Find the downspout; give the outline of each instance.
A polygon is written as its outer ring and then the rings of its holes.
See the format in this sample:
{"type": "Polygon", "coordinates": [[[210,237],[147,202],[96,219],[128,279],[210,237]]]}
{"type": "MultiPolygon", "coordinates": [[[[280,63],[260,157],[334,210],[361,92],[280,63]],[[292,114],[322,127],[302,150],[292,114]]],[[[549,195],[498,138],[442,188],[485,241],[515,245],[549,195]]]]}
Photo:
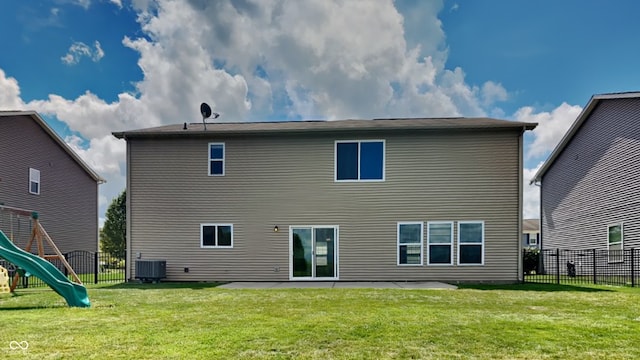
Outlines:
{"type": "Polygon", "coordinates": [[[126,205],[126,250],[125,258],[126,256],[125,267],[125,281],[128,281],[132,279],[131,274],[131,268],[134,262],[132,258],[131,245],[131,201],[130,203],[131,193],[130,170],[131,158],[130,143],[124,135],[123,138],[126,142],[126,197],[125,201],[126,205]]]}
{"type": "Polygon", "coordinates": [[[538,246],[539,250],[538,263],[538,267],[537,269],[540,274],[545,274],[544,266],[544,262],[543,255],[544,257],[543,246],[543,195],[541,182],[534,179],[530,183],[540,188],[539,197],[540,201],[539,208],[539,234],[540,234],[538,246]]]}
{"type": "Polygon", "coordinates": [[[519,161],[518,172],[518,235],[517,233],[518,264],[517,268],[518,274],[517,278],[520,283],[524,282],[523,271],[523,259],[522,236],[522,229],[523,207],[523,135],[526,130],[524,126],[518,138],[518,163],[519,161]]]}

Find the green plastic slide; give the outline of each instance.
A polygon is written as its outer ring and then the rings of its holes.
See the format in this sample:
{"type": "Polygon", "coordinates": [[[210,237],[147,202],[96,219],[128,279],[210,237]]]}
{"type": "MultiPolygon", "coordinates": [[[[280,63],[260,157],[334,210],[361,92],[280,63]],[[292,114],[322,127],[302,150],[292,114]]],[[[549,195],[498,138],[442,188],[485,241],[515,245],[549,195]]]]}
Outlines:
{"type": "Polygon", "coordinates": [[[34,275],[42,280],[61,296],[65,299],[69,306],[78,307],[90,307],[90,302],[88,298],[86,287],[72,282],[50,262],[40,257],[25,251],[19,248],[1,231],[0,232],[0,257],[34,275]]]}

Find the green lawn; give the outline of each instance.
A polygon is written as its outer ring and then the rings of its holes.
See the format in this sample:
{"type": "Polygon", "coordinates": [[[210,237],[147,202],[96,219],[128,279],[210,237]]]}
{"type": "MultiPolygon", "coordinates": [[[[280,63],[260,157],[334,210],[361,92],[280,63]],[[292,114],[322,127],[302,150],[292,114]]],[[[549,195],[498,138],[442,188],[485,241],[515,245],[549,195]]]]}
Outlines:
{"type": "MultiPolygon", "coordinates": [[[[124,281],[125,277],[125,273],[124,269],[107,269],[98,273],[98,282],[103,282],[120,283],[124,281]]],[[[28,288],[37,288],[41,287],[48,288],[48,286],[41,280],[35,276],[31,276],[28,281],[28,288]]],[[[95,277],[94,273],[81,273],[77,274],[81,281],[85,284],[95,284],[95,277]]],[[[20,278],[19,283],[18,289],[23,289],[23,278],[20,278]]],[[[71,275],[68,275],[67,278],[72,281],[75,281],[71,275]]]]}
{"type": "Polygon", "coordinates": [[[47,288],[19,290],[16,296],[0,296],[0,358],[69,359],[216,359],[220,358],[317,359],[345,358],[350,359],[458,359],[465,358],[488,359],[625,359],[640,358],[640,296],[640,289],[620,288],[594,288],[530,284],[507,286],[470,286],[457,290],[346,289],[281,289],[249,290],[219,289],[210,284],[161,284],[131,284],[88,286],[92,307],[87,309],[66,307],[64,300],[47,288]],[[14,342],[28,341],[28,350],[10,349],[14,342]]]}

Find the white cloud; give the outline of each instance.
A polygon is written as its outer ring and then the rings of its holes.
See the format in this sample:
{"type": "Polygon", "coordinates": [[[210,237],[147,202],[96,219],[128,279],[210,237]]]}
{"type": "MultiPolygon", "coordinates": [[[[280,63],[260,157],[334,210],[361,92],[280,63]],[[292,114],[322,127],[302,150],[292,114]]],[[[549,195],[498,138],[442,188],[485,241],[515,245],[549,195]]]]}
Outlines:
{"type": "MultiPolygon", "coordinates": [[[[533,107],[524,107],[519,109],[513,116],[514,120],[526,122],[534,122],[539,124],[533,131],[527,133],[534,139],[531,143],[525,150],[525,157],[528,159],[546,158],[549,153],[553,150],[582,110],[580,106],[573,106],[564,103],[549,112],[543,112],[535,113],[533,107]]],[[[543,164],[542,160],[535,168],[523,168],[523,187],[524,191],[523,206],[523,216],[526,218],[539,218],[540,214],[540,188],[530,182],[543,164]]]]}
{"type": "Polygon", "coordinates": [[[7,77],[4,71],[0,67],[0,109],[9,110],[19,110],[24,108],[24,104],[20,96],[20,89],[18,83],[16,79],[12,77],[7,77]]]}
{"type": "Polygon", "coordinates": [[[91,57],[94,62],[96,62],[100,60],[104,57],[105,54],[99,42],[100,41],[95,41],[94,46],[95,46],[95,50],[93,53],[92,57],[91,57]]]}
{"type": "Polygon", "coordinates": [[[71,0],[71,3],[79,6],[84,8],[85,10],[89,8],[91,4],[91,0],[71,0]]]}
{"type": "Polygon", "coordinates": [[[113,198],[119,195],[121,191],[125,188],[124,183],[126,164],[125,160],[126,148],[126,144],[124,140],[120,140],[110,135],[105,135],[101,137],[93,138],[88,147],[83,146],[83,140],[75,136],[70,136],[65,138],[65,142],[93,169],[107,182],[99,186],[100,227],[104,222],[104,213],[113,198]]]}
{"type": "Polygon", "coordinates": [[[103,50],[99,41],[94,41],[94,49],[87,45],[82,42],[74,42],[70,47],[67,54],[61,57],[61,61],[67,65],[73,65],[78,64],[82,57],[89,57],[92,61],[97,62],[103,58],[105,54],[103,50]]]}
{"type": "Polygon", "coordinates": [[[121,9],[123,6],[122,4],[122,0],[109,0],[109,2],[115,5],[119,8],[121,9]]]}
{"type": "MultiPolygon", "coordinates": [[[[153,86],[160,93],[168,81],[175,83],[170,94],[163,94],[165,103],[168,95],[183,94],[182,98],[192,98],[203,92],[194,89],[208,89],[215,104],[227,120],[263,119],[274,107],[274,102],[283,98],[291,113],[306,118],[344,118],[351,117],[484,115],[487,110],[484,105],[500,98],[493,93],[480,101],[481,89],[466,84],[461,68],[451,71],[443,69],[446,51],[442,50],[445,37],[437,14],[443,4],[436,2],[410,13],[411,18],[405,18],[396,10],[392,1],[368,2],[339,2],[321,1],[301,3],[297,1],[247,2],[203,2],[191,7],[174,1],[158,1],[152,12],[146,2],[140,12],[140,19],[145,38],[125,39],[124,44],[140,53],[140,64],[146,75],[139,88],[143,94],[147,86],[153,86]],[[427,39],[414,48],[408,46],[404,25],[417,24],[412,18],[420,17],[421,28],[431,30],[421,38],[427,39]],[[202,81],[209,78],[212,84],[219,80],[245,85],[246,99],[237,96],[243,93],[239,90],[232,99],[223,97],[228,90],[220,87],[213,89],[202,81]],[[212,69],[211,62],[224,63],[224,69],[212,69]],[[256,68],[261,68],[267,76],[256,75],[256,68]],[[161,79],[153,79],[154,74],[164,74],[161,79]],[[234,79],[223,79],[233,74],[234,79]]],[[[184,101],[171,100],[184,115],[184,101]]]]}
{"type": "MultiPolygon", "coordinates": [[[[220,121],[262,120],[274,117],[274,108],[278,117],[322,118],[432,116],[478,116],[500,113],[495,104],[506,99],[507,93],[500,83],[488,81],[481,85],[467,84],[462,68],[446,69],[447,48],[445,35],[437,15],[443,8],[443,1],[421,2],[402,14],[396,9],[393,1],[301,1],[287,0],[257,1],[217,1],[133,0],[132,7],[138,14],[141,37],[122,39],[122,45],[139,53],[138,64],[144,74],[132,93],[120,93],[115,101],[106,101],[89,90],[72,100],[53,93],[46,98],[23,103],[17,81],[0,71],[0,106],[4,108],[28,108],[57,118],[88,141],[70,137],[66,141],[109,182],[100,188],[101,215],[107,204],[125,187],[124,142],[113,138],[111,132],[175,123],[200,121],[199,104],[207,101],[221,115],[220,121]]],[[[91,46],[78,42],[72,44],[62,61],[69,65],[77,64],[84,56],[97,62],[106,55],[97,41],[91,46]]],[[[83,7],[90,6],[90,0],[76,2],[83,7]]],[[[120,7],[121,0],[109,0],[120,7]]]]}
{"type": "Polygon", "coordinates": [[[480,94],[481,99],[485,107],[489,107],[499,101],[506,101],[508,97],[507,90],[500,84],[492,81],[488,81],[483,84],[480,94]]]}
{"type": "Polygon", "coordinates": [[[527,158],[533,158],[546,155],[553,150],[582,110],[580,106],[563,103],[561,105],[549,112],[534,113],[534,107],[524,107],[519,109],[514,115],[514,119],[518,121],[531,122],[535,122],[539,124],[532,132],[534,139],[533,143],[529,147],[527,153],[527,158]]]}
{"type": "Polygon", "coordinates": [[[530,182],[544,162],[540,162],[535,168],[523,168],[523,218],[540,218],[540,188],[534,184],[530,184],[530,182]]]}

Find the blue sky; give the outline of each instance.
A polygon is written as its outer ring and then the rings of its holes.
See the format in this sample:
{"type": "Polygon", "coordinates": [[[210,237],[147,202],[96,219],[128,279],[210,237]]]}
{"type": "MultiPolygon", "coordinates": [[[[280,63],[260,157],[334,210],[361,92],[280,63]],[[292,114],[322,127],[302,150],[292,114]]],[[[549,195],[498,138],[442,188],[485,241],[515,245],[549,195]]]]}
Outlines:
{"type": "MultiPolygon", "coordinates": [[[[488,116],[511,120],[539,122],[539,127],[525,136],[525,179],[531,177],[593,94],[640,90],[637,66],[640,55],[639,1],[627,0],[608,2],[569,0],[513,1],[509,0],[377,1],[278,0],[274,1],[74,0],[27,1],[5,0],[0,5],[0,109],[36,109],[63,138],[109,182],[101,187],[100,214],[125,185],[124,143],[112,137],[110,132],[199,120],[199,104],[205,100],[221,115],[220,121],[255,121],[391,117],[488,116]]],[[[538,210],[538,188],[525,185],[525,217],[536,217],[538,210]]]]}

